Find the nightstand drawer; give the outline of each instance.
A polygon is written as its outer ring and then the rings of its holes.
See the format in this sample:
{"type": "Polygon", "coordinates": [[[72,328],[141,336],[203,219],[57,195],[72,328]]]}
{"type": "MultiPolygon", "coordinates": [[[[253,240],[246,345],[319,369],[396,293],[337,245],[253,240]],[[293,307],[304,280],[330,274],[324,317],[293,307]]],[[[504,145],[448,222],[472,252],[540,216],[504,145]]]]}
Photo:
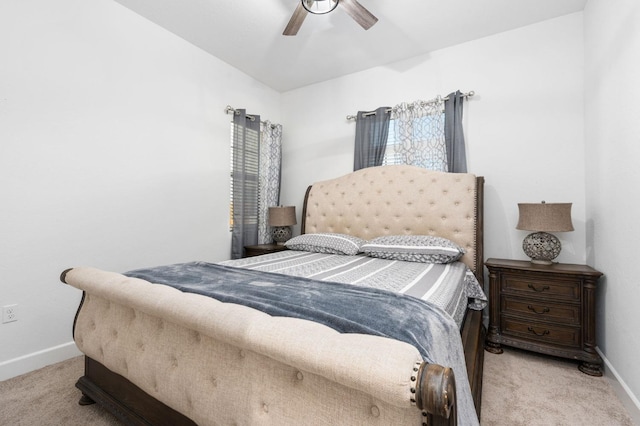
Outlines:
{"type": "Polygon", "coordinates": [[[572,347],[580,347],[581,343],[580,334],[580,327],[575,327],[529,321],[523,321],[509,317],[503,316],[501,325],[502,331],[505,336],[509,335],[533,341],[572,347]]]}
{"type": "Polygon", "coordinates": [[[503,313],[525,316],[535,321],[539,320],[559,323],[581,325],[581,310],[579,305],[551,303],[543,300],[527,299],[513,297],[507,296],[503,296],[501,300],[502,305],[501,309],[503,313]]]}
{"type": "Polygon", "coordinates": [[[537,279],[534,277],[524,277],[521,275],[503,274],[503,278],[501,284],[502,288],[502,292],[509,293],[516,293],[533,297],[551,297],[559,299],[563,299],[576,301],[580,301],[580,282],[573,280],[562,281],[557,279],[553,281],[546,279],[537,279]]]}

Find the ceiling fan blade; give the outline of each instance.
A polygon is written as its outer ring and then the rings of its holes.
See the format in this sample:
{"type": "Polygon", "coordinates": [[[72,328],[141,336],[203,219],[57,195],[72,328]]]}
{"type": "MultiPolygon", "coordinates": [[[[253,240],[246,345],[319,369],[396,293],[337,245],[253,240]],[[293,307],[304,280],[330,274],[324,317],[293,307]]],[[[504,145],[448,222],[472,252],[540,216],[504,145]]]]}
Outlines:
{"type": "Polygon", "coordinates": [[[300,2],[292,15],[289,22],[284,30],[283,35],[292,36],[296,35],[308,13],[306,9],[303,7],[301,2],[300,2]]]}
{"type": "Polygon", "coordinates": [[[360,25],[366,30],[372,27],[378,20],[375,16],[359,3],[355,0],[340,0],[340,4],[351,17],[360,25]]]}

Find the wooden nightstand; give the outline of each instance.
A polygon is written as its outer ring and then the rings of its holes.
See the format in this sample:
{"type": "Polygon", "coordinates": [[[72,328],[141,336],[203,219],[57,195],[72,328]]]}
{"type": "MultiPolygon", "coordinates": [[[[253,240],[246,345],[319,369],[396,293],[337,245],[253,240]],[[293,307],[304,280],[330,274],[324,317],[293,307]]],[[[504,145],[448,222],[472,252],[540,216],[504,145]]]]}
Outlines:
{"type": "Polygon", "coordinates": [[[283,245],[271,244],[261,244],[257,245],[244,246],[244,257],[250,257],[265,254],[277,252],[287,250],[287,247],[283,245]]]}
{"type": "Polygon", "coordinates": [[[490,319],[485,349],[493,353],[502,353],[501,344],[538,352],[583,361],[579,366],[580,371],[595,376],[602,376],[602,360],[595,350],[595,292],[597,282],[602,273],[586,265],[563,264],[539,265],[526,261],[495,259],[488,259],[485,264],[489,271],[490,285],[490,319]]]}

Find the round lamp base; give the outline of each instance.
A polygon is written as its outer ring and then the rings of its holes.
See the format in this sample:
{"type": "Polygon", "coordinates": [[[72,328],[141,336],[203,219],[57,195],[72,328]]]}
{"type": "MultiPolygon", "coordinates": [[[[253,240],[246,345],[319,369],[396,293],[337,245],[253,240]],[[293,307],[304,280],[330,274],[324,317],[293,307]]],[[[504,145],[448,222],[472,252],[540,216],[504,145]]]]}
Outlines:
{"type": "Polygon", "coordinates": [[[526,255],[530,257],[532,263],[549,265],[553,264],[553,260],[561,253],[561,244],[558,238],[551,234],[544,232],[536,232],[528,235],[525,238],[523,242],[523,250],[526,255]]]}
{"type": "Polygon", "coordinates": [[[279,245],[284,245],[284,243],[290,239],[292,235],[291,227],[287,226],[275,226],[272,230],[272,236],[275,243],[279,245]]]}

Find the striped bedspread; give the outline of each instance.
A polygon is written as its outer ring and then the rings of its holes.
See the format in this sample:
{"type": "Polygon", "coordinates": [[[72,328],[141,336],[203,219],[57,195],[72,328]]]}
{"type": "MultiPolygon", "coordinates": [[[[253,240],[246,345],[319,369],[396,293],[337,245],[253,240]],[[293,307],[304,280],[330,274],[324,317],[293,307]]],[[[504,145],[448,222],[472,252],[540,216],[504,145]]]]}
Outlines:
{"type": "Polygon", "coordinates": [[[460,327],[467,307],[480,310],[486,306],[487,298],[475,277],[465,264],[458,262],[447,264],[431,264],[390,260],[367,257],[363,255],[351,256],[305,252],[301,251],[288,250],[259,256],[219,262],[223,265],[277,273],[308,278],[321,281],[336,282],[374,288],[406,294],[435,304],[449,314],[460,327]]]}

